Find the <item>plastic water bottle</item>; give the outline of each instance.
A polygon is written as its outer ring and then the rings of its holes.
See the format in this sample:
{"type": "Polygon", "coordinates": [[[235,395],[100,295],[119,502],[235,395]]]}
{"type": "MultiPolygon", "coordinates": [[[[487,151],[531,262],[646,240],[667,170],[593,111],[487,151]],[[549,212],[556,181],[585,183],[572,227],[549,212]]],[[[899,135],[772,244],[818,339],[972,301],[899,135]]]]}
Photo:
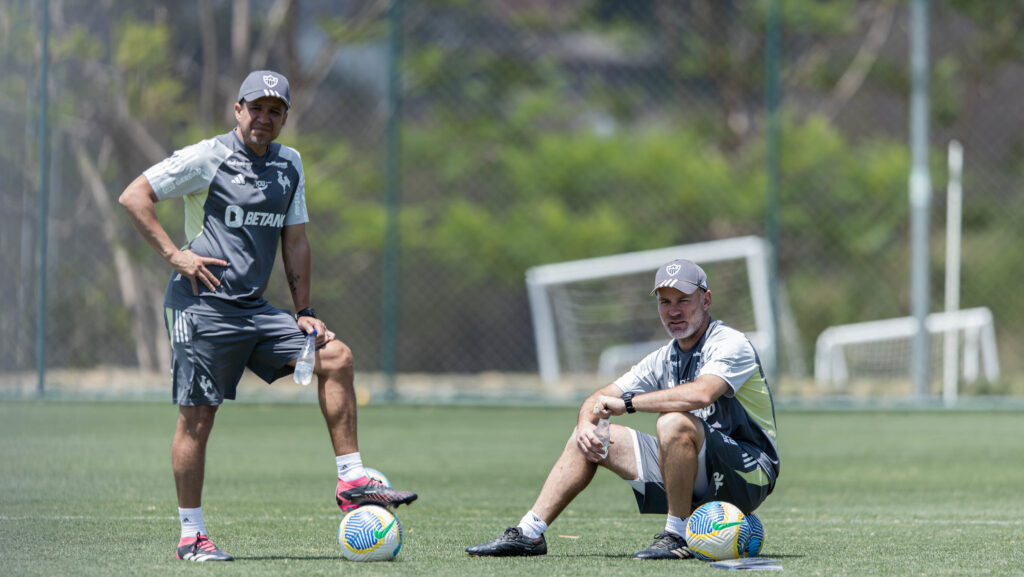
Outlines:
{"type": "Polygon", "coordinates": [[[308,385],[311,381],[315,364],[315,352],[316,330],[311,333],[306,335],[306,338],[301,355],[298,357],[293,374],[293,378],[295,382],[304,386],[308,385]]]}
{"type": "Polygon", "coordinates": [[[595,432],[596,436],[601,440],[604,448],[602,458],[607,458],[610,442],[610,423],[609,419],[603,418],[598,420],[598,422],[595,432]]]}

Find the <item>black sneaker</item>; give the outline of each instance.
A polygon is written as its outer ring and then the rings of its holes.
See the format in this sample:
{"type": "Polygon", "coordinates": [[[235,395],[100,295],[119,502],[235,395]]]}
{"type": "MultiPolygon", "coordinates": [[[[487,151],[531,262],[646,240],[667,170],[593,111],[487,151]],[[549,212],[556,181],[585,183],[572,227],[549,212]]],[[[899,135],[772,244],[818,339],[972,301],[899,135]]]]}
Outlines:
{"type": "Polygon", "coordinates": [[[694,557],[693,553],[688,549],[686,541],[682,536],[667,532],[655,535],[653,544],[646,549],[633,554],[633,558],[640,559],[686,559],[694,557]]]}
{"type": "Polygon", "coordinates": [[[182,538],[177,549],[177,559],[182,560],[198,562],[215,561],[233,561],[234,557],[217,548],[205,535],[197,533],[196,538],[182,538]]]}
{"type": "Polygon", "coordinates": [[[342,482],[339,478],[336,494],[336,501],[340,509],[346,513],[363,505],[374,505],[389,507],[412,503],[419,496],[415,493],[391,488],[374,479],[366,477],[351,483],[342,482]]]}
{"type": "Polygon", "coordinates": [[[501,536],[487,543],[469,547],[465,551],[472,556],[494,556],[498,557],[519,556],[530,556],[545,555],[547,551],[545,539],[543,535],[535,539],[525,536],[519,527],[508,527],[501,536]]]}

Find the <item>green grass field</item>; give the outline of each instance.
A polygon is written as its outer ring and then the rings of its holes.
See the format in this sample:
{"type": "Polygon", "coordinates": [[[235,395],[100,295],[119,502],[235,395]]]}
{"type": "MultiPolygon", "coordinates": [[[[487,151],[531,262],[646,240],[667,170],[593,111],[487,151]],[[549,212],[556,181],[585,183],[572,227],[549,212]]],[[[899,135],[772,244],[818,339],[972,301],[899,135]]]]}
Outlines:
{"type": "MultiPolygon", "coordinates": [[[[203,511],[214,542],[237,557],[236,563],[200,566],[174,560],[178,526],[168,450],[177,410],[169,404],[15,402],[0,404],[0,575],[416,575],[420,577],[500,575],[709,575],[721,572],[700,561],[634,561],[629,555],[647,546],[663,525],[663,517],[637,515],[629,488],[605,470],[548,531],[549,555],[538,559],[487,559],[466,557],[463,547],[493,538],[525,513],[573,426],[575,409],[372,406],[360,408],[360,436],[364,463],[384,471],[396,486],[418,491],[420,500],[397,511],[406,539],[395,563],[356,564],[343,560],[335,538],[341,515],[333,502],[334,462],[320,414],[314,405],[227,404],[221,411],[210,443],[203,511]]],[[[779,559],[788,575],[1019,575],[1024,573],[1024,415],[1016,412],[782,412],[778,415],[783,463],[779,485],[758,512],[767,529],[763,555],[779,559]]],[[[619,419],[650,431],[650,419],[633,417],[619,419]]]]}

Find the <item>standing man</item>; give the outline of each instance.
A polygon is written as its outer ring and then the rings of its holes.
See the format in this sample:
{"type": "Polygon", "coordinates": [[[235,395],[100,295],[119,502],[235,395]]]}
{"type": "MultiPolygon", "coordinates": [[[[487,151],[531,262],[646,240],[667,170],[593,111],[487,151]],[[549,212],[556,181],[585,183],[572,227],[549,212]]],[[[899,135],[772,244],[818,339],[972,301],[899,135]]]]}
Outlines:
{"type": "Polygon", "coordinates": [[[291,373],[307,334],[315,334],[319,404],[335,451],[338,477],[336,501],[344,512],[364,504],[397,505],[414,501],[417,494],[391,489],[366,477],[358,448],[352,351],[317,317],[310,301],[311,260],[305,225],[308,220],[304,194],[304,173],[298,151],[274,142],[289,117],[290,95],[288,80],[277,72],[265,70],[251,72],[241,85],[234,108],[237,125],[232,131],[184,148],[144,172],[125,189],[119,200],[142,236],[173,268],[165,295],[165,318],[172,347],[173,402],[180,407],[172,448],[172,461],[182,530],[176,558],[193,561],[230,561],[234,559],[208,540],[201,505],[207,443],[219,405],[226,399],[235,399],[237,384],[246,366],[268,383],[291,373]],[[179,250],[156,218],[155,202],[180,196],[185,200],[187,244],[179,250]],[[262,297],[274,263],[279,241],[295,314],[273,307],[262,297]]]}
{"type": "Polygon", "coordinates": [[[642,559],[685,559],[693,556],[685,540],[686,519],[702,503],[717,500],[732,502],[746,513],[754,511],[773,490],[779,471],[773,399],[755,350],[741,333],[710,317],[712,297],[704,270],[689,260],[674,260],[656,272],[654,289],[662,322],[673,340],[648,356],[620,378],[589,396],[580,407],[576,428],[549,475],[535,503],[518,524],[490,542],[465,549],[472,556],[521,556],[542,555],[548,552],[543,534],[574,498],[588,486],[600,465],[617,474],[632,487],[640,513],[667,513],[664,531],[656,535],[651,546],[632,555],[642,559]],[[638,412],[658,413],[655,437],[621,425],[612,425],[607,456],[595,430],[598,419],[638,412]]]}

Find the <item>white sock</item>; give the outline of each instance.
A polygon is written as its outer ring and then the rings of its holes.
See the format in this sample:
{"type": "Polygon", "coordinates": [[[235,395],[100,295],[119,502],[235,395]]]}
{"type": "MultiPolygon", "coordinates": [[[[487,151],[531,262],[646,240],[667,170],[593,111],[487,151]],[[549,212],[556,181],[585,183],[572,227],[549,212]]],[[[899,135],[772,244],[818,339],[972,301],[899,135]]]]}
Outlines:
{"type": "Polygon", "coordinates": [[[207,535],[207,531],[204,525],[203,518],[202,507],[185,509],[179,507],[178,509],[181,526],[181,538],[195,538],[197,534],[207,535]]]}
{"type": "Polygon", "coordinates": [[[670,515],[667,515],[665,527],[665,531],[676,535],[685,537],[686,533],[686,526],[688,518],[682,518],[670,515]]]}
{"type": "Polygon", "coordinates": [[[548,529],[548,525],[542,520],[531,510],[526,513],[518,524],[525,536],[534,539],[539,537],[548,529]]]}
{"type": "Polygon", "coordinates": [[[336,456],[337,471],[338,477],[341,481],[351,482],[366,476],[359,452],[336,456]]]}

